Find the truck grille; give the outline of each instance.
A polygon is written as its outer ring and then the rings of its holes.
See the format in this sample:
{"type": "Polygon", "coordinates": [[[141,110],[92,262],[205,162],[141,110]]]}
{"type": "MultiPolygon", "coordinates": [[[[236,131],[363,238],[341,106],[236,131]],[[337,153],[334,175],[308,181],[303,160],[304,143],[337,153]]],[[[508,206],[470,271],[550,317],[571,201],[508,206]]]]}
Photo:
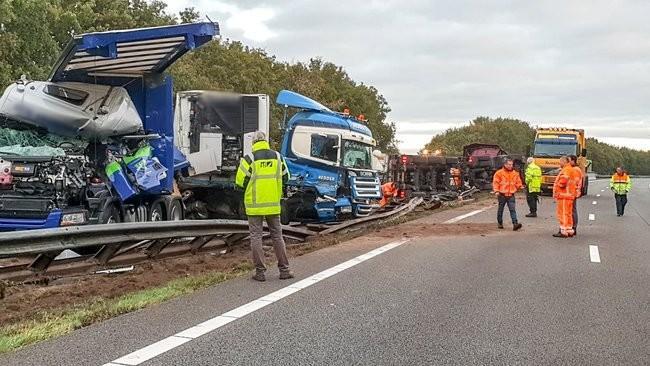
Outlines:
{"type": "Polygon", "coordinates": [[[48,217],[50,211],[53,207],[53,203],[49,200],[48,200],[13,198],[0,198],[0,217],[7,218],[24,218],[43,219],[48,217]]]}
{"type": "Polygon", "coordinates": [[[381,199],[381,185],[379,179],[376,177],[360,177],[350,177],[350,185],[352,189],[353,197],[356,199],[381,199]]]}

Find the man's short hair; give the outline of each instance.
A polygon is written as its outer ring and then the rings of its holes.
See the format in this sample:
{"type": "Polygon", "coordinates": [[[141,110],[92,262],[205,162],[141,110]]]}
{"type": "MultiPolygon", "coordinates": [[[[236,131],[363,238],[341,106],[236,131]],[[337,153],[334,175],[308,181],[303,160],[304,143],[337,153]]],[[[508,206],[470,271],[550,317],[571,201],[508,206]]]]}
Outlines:
{"type": "Polygon", "coordinates": [[[571,160],[569,161],[577,162],[577,156],[575,155],[570,155],[567,157],[571,160]]]}
{"type": "Polygon", "coordinates": [[[265,141],[266,139],[266,135],[264,132],[260,131],[255,131],[252,138],[252,142],[255,143],[261,141],[265,141]]]}

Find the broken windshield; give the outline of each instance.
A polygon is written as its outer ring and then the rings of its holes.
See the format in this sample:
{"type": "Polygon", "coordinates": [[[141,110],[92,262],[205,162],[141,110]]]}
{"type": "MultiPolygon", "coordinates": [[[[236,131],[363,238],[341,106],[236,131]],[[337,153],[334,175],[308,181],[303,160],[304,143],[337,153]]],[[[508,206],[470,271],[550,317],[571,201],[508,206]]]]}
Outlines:
{"type": "Polygon", "coordinates": [[[349,140],[344,140],[343,145],[343,152],[342,165],[349,168],[364,169],[371,169],[372,167],[371,162],[372,146],[370,145],[355,141],[349,140]]]}
{"type": "Polygon", "coordinates": [[[47,133],[44,129],[36,128],[31,125],[0,117],[0,155],[39,156],[65,156],[67,151],[79,152],[84,150],[87,144],[84,140],[47,133]]]}

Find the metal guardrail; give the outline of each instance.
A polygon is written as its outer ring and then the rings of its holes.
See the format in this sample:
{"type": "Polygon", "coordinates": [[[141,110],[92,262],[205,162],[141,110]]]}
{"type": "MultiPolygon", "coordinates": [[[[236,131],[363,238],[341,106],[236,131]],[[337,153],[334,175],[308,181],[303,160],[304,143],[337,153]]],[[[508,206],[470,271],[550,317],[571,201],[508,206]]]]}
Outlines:
{"type": "MultiPolygon", "coordinates": [[[[220,247],[229,247],[247,239],[249,234],[248,222],[241,220],[186,220],[177,221],[107,224],[13,232],[0,238],[0,258],[21,258],[23,263],[2,267],[3,278],[29,278],[28,272],[43,273],[55,262],[59,267],[86,260],[86,267],[94,265],[104,266],[110,262],[127,260],[135,261],[172,255],[182,255],[189,252],[193,254],[205,248],[213,248],[215,244],[207,245],[214,239],[219,239],[223,242],[220,247]],[[63,260],[55,258],[65,250],[72,250],[86,255],[77,258],[63,260]],[[26,259],[32,263],[25,263],[26,259]]],[[[331,234],[337,232],[351,230],[363,225],[374,222],[385,222],[396,219],[409,213],[424,202],[423,197],[417,197],[389,211],[343,222],[332,226],[316,225],[319,231],[310,230],[304,227],[283,226],[283,235],[288,238],[303,241],[312,236],[331,234]]],[[[435,201],[441,202],[441,197],[435,201]]],[[[468,190],[467,194],[474,193],[468,190]]]]}
{"type": "MultiPolygon", "coordinates": [[[[0,257],[9,257],[33,255],[48,252],[52,252],[126,242],[137,242],[147,240],[154,240],[239,234],[248,234],[249,230],[247,221],[237,220],[186,220],[178,221],[110,224],[82,226],[15,232],[0,238],[0,257]]],[[[289,234],[301,237],[316,235],[313,231],[284,225],[283,231],[289,234]]]]}

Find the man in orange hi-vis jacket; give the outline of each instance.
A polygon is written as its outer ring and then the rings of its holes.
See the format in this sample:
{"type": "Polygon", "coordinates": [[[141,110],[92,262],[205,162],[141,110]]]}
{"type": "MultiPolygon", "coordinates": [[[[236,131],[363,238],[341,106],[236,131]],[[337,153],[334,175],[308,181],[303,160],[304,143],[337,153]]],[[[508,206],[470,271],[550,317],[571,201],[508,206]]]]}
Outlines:
{"type": "Polygon", "coordinates": [[[398,192],[396,185],[394,182],[388,182],[384,184],[383,184],[381,188],[382,188],[382,198],[380,201],[380,207],[384,207],[390,202],[391,198],[396,197],[398,192]]]}
{"type": "Polygon", "coordinates": [[[578,165],[578,159],[576,155],[569,155],[569,164],[571,165],[573,174],[572,177],[576,185],[576,198],[573,203],[573,215],[572,213],[574,237],[577,234],[578,219],[577,202],[582,194],[584,176],[582,170],[578,165]]]}
{"type": "Polygon", "coordinates": [[[556,212],[560,227],[560,231],[552,236],[556,237],[570,237],[574,235],[573,222],[573,205],[576,198],[576,191],[577,185],[575,179],[575,174],[567,156],[563,156],[560,160],[560,166],[561,170],[556,179],[553,188],[553,196],[557,203],[557,208],[556,212]]]}
{"type": "Polygon", "coordinates": [[[508,207],[513,225],[513,230],[516,231],[522,228],[522,224],[517,221],[516,209],[515,193],[524,187],[523,186],[520,175],[514,168],[514,163],[512,159],[508,159],[502,168],[495,173],[493,179],[493,192],[497,195],[498,201],[497,220],[499,229],[503,229],[503,213],[506,205],[508,207]]]}

